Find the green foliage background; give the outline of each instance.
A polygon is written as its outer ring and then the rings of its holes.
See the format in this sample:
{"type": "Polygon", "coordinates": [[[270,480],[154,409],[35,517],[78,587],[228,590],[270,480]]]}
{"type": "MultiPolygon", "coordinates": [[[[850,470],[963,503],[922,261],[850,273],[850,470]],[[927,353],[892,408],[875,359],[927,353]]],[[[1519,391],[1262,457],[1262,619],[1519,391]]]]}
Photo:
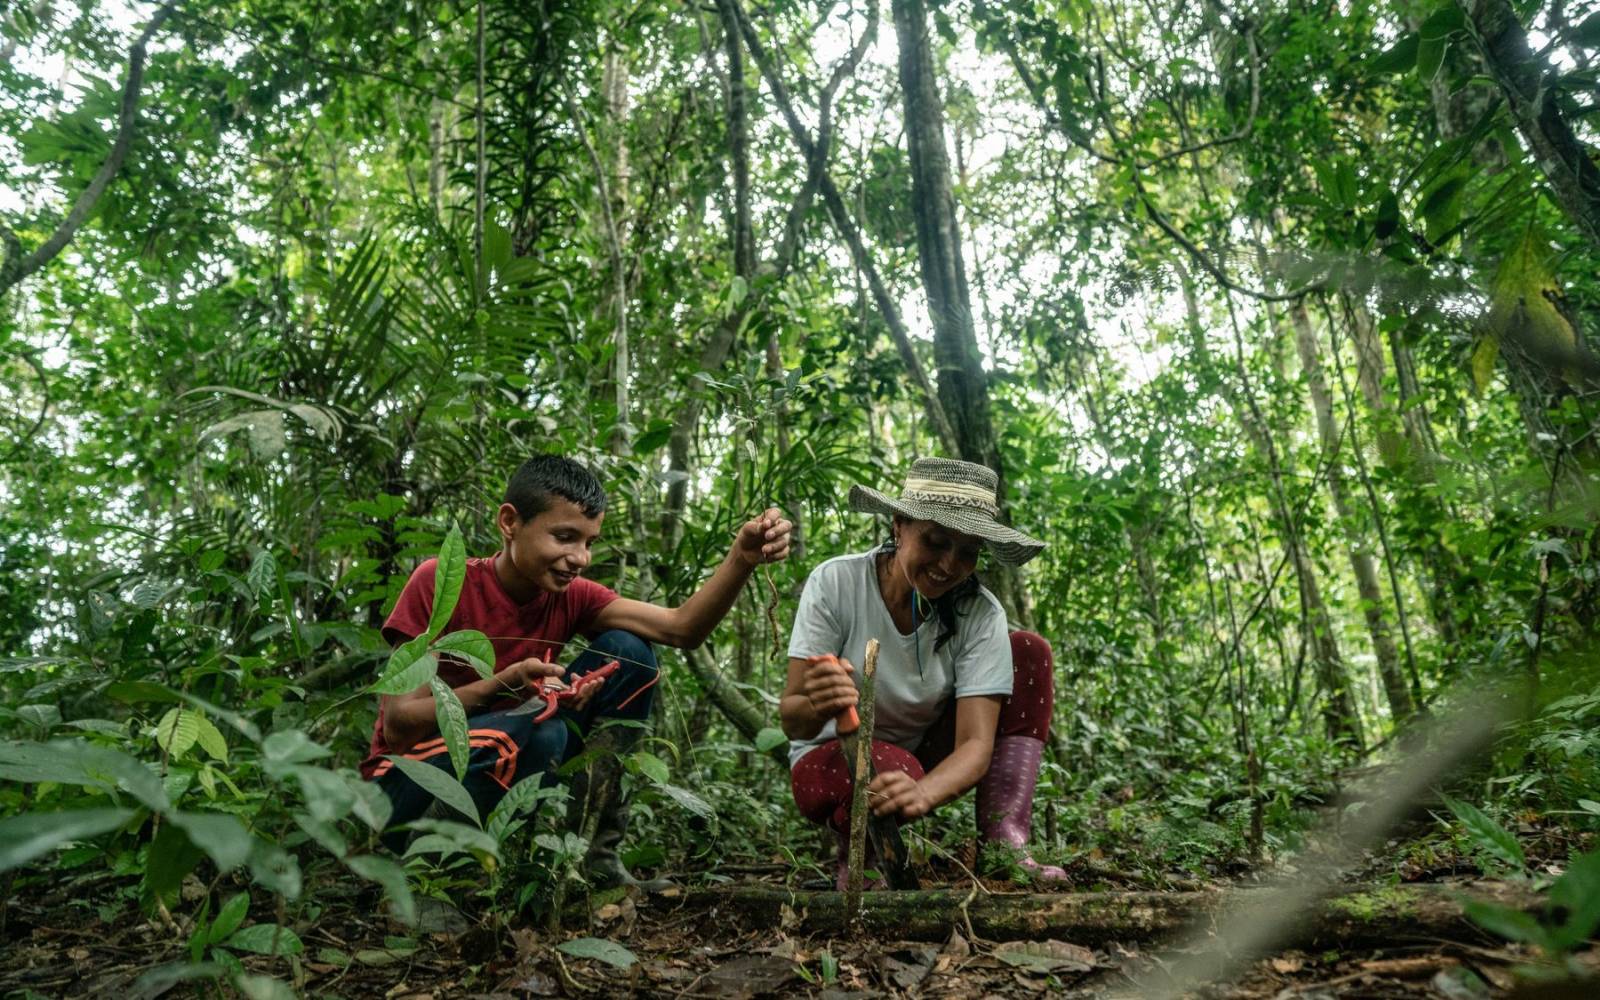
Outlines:
{"type": "MultiPolygon", "coordinates": [[[[189,872],[208,879],[190,947],[195,962],[299,945],[244,925],[235,871],[306,908],[340,871],[377,882],[398,905],[465,886],[538,910],[577,850],[529,800],[476,827],[442,822],[410,868],[373,850],[383,808],[355,777],[387,652],[375,629],[412,568],[459,526],[468,555],[493,551],[490,515],[508,471],[531,451],[564,451],[600,469],[613,499],[594,576],[634,597],[671,603],[690,594],[745,516],[778,502],[801,526],[795,558],[774,572],[780,628],[811,564],[873,542],[877,527],[841,511],[849,483],[891,484],[914,456],[940,451],[903,358],[821,202],[801,195],[808,171],[754,63],[743,66],[755,271],[740,273],[724,29],[714,9],[662,3],[250,3],[179,4],[152,40],[128,159],[63,254],[0,298],[0,808],[13,886],[44,871],[116,875],[106,906],[172,907],[189,872]],[[706,347],[721,333],[732,351],[708,371],[706,347]]],[[[1530,146],[1484,32],[1491,4],[1234,5],[970,0],[930,10],[968,276],[1014,522],[1051,543],[1011,611],[1055,643],[1058,699],[1040,823],[1044,853],[1070,859],[1100,851],[1196,869],[1285,851],[1339,767],[1383,746],[1406,714],[1449,703],[1451,691],[1517,677],[1536,682],[1533,714],[1464,794],[1506,814],[1571,811],[1568,826],[1593,828],[1597,775],[1594,329],[1600,242],[1530,146]],[[1364,557],[1380,587],[1364,595],[1354,573],[1364,557]]],[[[654,743],[631,766],[650,806],[639,860],[688,872],[739,859],[813,858],[779,769],[752,762],[770,748],[780,676],[761,587],[753,589],[694,661],[669,653],[654,743]],[[711,694],[721,683],[752,705],[764,727],[734,727],[711,694]]],[[[0,223],[16,258],[52,233],[111,148],[129,48],[153,7],[41,1],[0,14],[0,223]]],[[[892,37],[879,37],[830,100],[832,176],[933,372],[892,37]]],[[[1504,6],[1536,41],[1525,68],[1584,145],[1592,140],[1600,16],[1590,4],[1504,6]]],[[[805,117],[848,48],[868,30],[870,4],[780,3],[750,13],[805,117]]],[[[971,828],[963,809],[947,809],[928,836],[949,846],[971,828]]]]}

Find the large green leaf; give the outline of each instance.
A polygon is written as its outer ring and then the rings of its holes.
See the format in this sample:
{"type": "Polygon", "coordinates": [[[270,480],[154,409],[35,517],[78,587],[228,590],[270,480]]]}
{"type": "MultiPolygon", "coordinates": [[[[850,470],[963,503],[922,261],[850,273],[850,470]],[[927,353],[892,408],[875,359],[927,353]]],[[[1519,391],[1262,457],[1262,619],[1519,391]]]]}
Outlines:
{"type": "Polygon", "coordinates": [[[493,675],[496,657],[491,640],[481,632],[474,630],[462,630],[443,635],[430,647],[435,654],[451,654],[469,664],[482,678],[487,679],[493,675]]]}
{"type": "Polygon", "coordinates": [[[1580,857],[1571,863],[1566,872],[1550,887],[1548,902],[1558,924],[1550,930],[1551,943],[1561,950],[1572,949],[1590,938],[1600,926],[1600,850],[1580,857]]]}
{"type": "Polygon", "coordinates": [[[248,913],[250,898],[248,892],[240,892],[231,897],[218,912],[207,931],[207,943],[215,943],[225,939],[234,933],[240,926],[248,913]]]}
{"type": "Polygon", "coordinates": [[[1443,795],[1443,801],[1461,822],[1478,848],[1496,859],[1518,870],[1525,868],[1526,860],[1522,847],[1513,835],[1493,819],[1472,804],[1443,795]]]}
{"type": "Polygon", "coordinates": [[[25,864],[70,842],[96,836],[118,828],[133,818],[134,811],[129,809],[87,809],[60,812],[26,813],[0,820],[0,873],[25,864]]]}
{"type": "Polygon", "coordinates": [[[437,560],[432,611],[426,633],[430,638],[439,635],[448,623],[458,602],[460,590],[465,578],[466,562],[464,543],[458,528],[453,525],[442,546],[437,560]]]}
{"type": "Polygon", "coordinates": [[[470,819],[477,825],[481,826],[481,817],[467,790],[454,778],[430,764],[397,755],[389,755],[388,758],[400,772],[436,798],[470,819]]]}
{"type": "Polygon", "coordinates": [[[147,807],[158,811],[168,809],[168,797],[159,777],[153,768],[120,751],[78,740],[55,740],[46,743],[30,742],[0,743],[0,779],[29,783],[52,782],[125,791],[147,807]]]}
{"type": "Polygon", "coordinates": [[[229,871],[245,863],[253,850],[254,839],[237,817],[228,814],[207,812],[171,812],[166,815],[166,820],[183,830],[193,844],[203,850],[212,860],[220,871],[229,871]]]}
{"type": "Polygon", "coordinates": [[[436,721],[447,748],[457,780],[462,781],[466,777],[470,752],[468,723],[465,709],[455,692],[441,678],[434,676],[429,682],[433,694],[436,710],[436,721]]]}
{"type": "Polygon", "coordinates": [[[273,923],[265,923],[242,928],[220,943],[226,948],[265,955],[294,955],[303,952],[303,944],[292,929],[273,923]]]}
{"type": "Polygon", "coordinates": [[[437,671],[437,658],[427,650],[427,636],[419,636],[397,647],[391,655],[383,675],[368,690],[378,694],[396,695],[407,694],[428,683],[437,671]]]}
{"type": "Polygon", "coordinates": [[[403,868],[386,858],[368,854],[347,858],[344,862],[350,870],[358,875],[382,886],[394,907],[395,916],[406,924],[415,924],[417,916],[417,906],[403,868]]]}
{"type": "Polygon", "coordinates": [[[199,737],[199,728],[200,717],[194,710],[179,706],[171,709],[166,713],[157,725],[157,743],[172,759],[181,759],[195,744],[199,737]]]}
{"type": "Polygon", "coordinates": [[[622,945],[610,940],[591,937],[581,937],[558,944],[556,949],[572,957],[598,960],[621,969],[627,969],[637,962],[636,956],[628,949],[622,945]]]}

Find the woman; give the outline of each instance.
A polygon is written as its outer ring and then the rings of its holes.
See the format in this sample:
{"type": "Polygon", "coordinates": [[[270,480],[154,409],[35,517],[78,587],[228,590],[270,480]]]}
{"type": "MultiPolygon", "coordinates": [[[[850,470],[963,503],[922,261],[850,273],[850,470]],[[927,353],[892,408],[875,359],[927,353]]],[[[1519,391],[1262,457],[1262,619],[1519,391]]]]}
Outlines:
{"type": "Polygon", "coordinates": [[[851,510],[892,516],[891,540],[873,551],[834,558],[816,568],[807,579],[791,635],[787,681],[780,708],[783,729],[791,740],[792,791],[803,815],[839,833],[841,887],[850,795],[849,774],[835,735],[835,717],[858,702],[854,671],[870,638],[880,642],[875,685],[874,779],[868,788],[873,812],[908,822],[977,786],[978,831],[984,840],[1016,850],[1022,867],[1036,880],[1064,880],[1064,870],[1035,863],[1027,853],[1033,794],[1052,712],[1052,658],[1049,643],[1031,632],[1008,632],[1003,609],[973,574],[984,547],[1003,563],[1021,565],[1043,550],[1041,543],[997,522],[996,475],[986,467],[959,461],[925,458],[914,463],[898,500],[858,485],[848,494],[851,510]]]}

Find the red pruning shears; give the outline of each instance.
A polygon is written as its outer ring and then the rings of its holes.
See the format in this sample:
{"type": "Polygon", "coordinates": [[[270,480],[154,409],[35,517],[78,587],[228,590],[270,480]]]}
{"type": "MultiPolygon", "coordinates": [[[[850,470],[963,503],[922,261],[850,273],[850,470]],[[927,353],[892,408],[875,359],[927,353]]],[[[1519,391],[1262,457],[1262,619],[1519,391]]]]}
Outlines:
{"type": "Polygon", "coordinates": [[[532,690],[528,699],[523,705],[511,710],[508,714],[517,715],[538,711],[533,720],[537,723],[548,720],[556,713],[560,702],[577,699],[591,688],[598,686],[608,677],[620,669],[620,661],[614,660],[575,679],[569,686],[556,677],[541,678],[529,684],[532,690]],[[543,704],[536,709],[536,699],[542,700],[543,704]]]}

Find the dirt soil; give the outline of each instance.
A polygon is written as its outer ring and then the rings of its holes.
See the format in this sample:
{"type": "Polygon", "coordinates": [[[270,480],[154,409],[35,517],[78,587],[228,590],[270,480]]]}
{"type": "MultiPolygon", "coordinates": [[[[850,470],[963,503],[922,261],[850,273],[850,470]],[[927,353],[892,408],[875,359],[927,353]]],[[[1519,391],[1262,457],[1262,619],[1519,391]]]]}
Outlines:
{"type": "MultiPolygon", "coordinates": [[[[401,1000],[453,997],[605,997],[627,995],[691,998],[824,997],[1022,997],[1046,992],[1066,997],[1147,998],[1168,984],[1167,970],[1180,955],[1167,946],[1129,942],[1087,948],[1069,941],[990,942],[954,926],[942,945],[860,937],[802,937],[782,927],[748,927],[717,911],[684,906],[682,893],[647,899],[625,896],[591,906],[558,931],[425,900],[420,927],[407,927],[385,916],[381,900],[369,886],[329,881],[310,890],[311,916],[295,927],[304,949],[292,957],[238,956],[245,969],[290,982],[299,996],[401,1000]]],[[[152,971],[187,958],[188,927],[143,916],[133,902],[111,902],[129,895],[127,882],[103,877],[75,883],[26,883],[5,904],[0,943],[0,998],[116,997],[120,1000],[220,995],[212,982],[162,982],[152,971]]],[[[1475,941],[1399,941],[1380,949],[1283,952],[1254,963],[1227,985],[1205,985],[1185,995],[1210,998],[1441,997],[1453,1000],[1508,996],[1600,996],[1600,985],[1591,980],[1583,990],[1531,985],[1521,969],[1537,962],[1536,954],[1483,937],[1475,941]]],[[[1083,888],[1151,888],[1147,875],[1120,886],[1102,872],[1079,871],[1083,888]]],[[[781,868],[745,865],[738,882],[781,886],[781,868]]],[[[1600,948],[1574,959],[1592,974],[1600,974],[1600,948]]],[[[270,901],[260,896],[252,914],[270,913],[270,901]]],[[[1016,886],[987,882],[993,892],[1015,891],[1016,886]]]]}

